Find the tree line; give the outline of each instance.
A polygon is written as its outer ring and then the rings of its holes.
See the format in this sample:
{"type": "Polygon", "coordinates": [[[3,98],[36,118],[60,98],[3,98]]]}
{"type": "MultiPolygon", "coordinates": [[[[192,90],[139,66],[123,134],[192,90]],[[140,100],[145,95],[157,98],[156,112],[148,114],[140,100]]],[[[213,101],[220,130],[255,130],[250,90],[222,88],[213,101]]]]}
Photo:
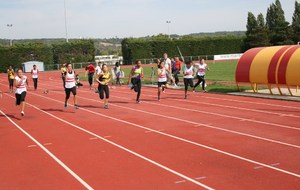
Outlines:
{"type": "Polygon", "coordinates": [[[247,27],[246,36],[244,41],[246,50],[251,48],[258,47],[262,47],[276,45],[284,45],[297,44],[300,40],[300,4],[295,0],[295,8],[293,16],[292,23],[286,22],[285,14],[281,4],[280,0],[276,0],[275,3],[272,3],[267,10],[266,17],[261,13],[256,16],[251,12],[248,13],[247,23],[247,27]]]}

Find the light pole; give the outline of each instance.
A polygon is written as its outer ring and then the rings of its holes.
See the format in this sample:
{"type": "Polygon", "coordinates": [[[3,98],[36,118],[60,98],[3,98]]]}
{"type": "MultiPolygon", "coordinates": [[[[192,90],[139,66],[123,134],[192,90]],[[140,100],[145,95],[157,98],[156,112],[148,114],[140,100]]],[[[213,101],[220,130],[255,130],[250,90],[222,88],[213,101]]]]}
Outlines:
{"type": "Polygon", "coordinates": [[[10,39],[10,46],[12,46],[12,41],[11,28],[14,26],[11,24],[7,24],[8,29],[9,27],[10,39]]]}
{"type": "Polygon", "coordinates": [[[166,21],[166,22],[168,26],[168,34],[170,40],[170,27],[171,21],[166,21]]]}
{"type": "Polygon", "coordinates": [[[64,17],[65,23],[65,29],[66,41],[68,44],[69,39],[68,41],[68,33],[67,24],[67,20],[66,5],[66,0],[64,0],[64,15],[65,19],[64,17]]]}

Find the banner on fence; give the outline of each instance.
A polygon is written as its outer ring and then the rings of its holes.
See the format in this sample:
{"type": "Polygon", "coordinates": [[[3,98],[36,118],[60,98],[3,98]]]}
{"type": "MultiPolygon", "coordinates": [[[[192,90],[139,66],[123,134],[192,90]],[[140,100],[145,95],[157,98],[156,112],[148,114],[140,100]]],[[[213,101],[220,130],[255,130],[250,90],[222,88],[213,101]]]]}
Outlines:
{"type": "Polygon", "coordinates": [[[220,55],[214,55],[214,59],[215,61],[230,60],[236,60],[240,59],[243,54],[224,54],[220,55]]]}

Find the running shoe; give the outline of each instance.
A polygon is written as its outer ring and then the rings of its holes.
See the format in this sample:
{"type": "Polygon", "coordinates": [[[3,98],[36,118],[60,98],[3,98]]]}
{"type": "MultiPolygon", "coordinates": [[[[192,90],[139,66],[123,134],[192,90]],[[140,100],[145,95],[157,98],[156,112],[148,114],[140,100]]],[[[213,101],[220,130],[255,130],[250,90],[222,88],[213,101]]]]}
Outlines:
{"type": "Polygon", "coordinates": [[[24,116],[25,112],[24,114],[24,111],[21,111],[21,116],[24,116]]]}
{"type": "Polygon", "coordinates": [[[79,109],[79,107],[76,103],[75,105],[75,109],[79,109]]]}
{"type": "Polygon", "coordinates": [[[139,100],[137,100],[136,103],[139,104],[142,102],[139,100]]]}
{"type": "Polygon", "coordinates": [[[193,92],[195,92],[195,89],[193,89],[193,92]]]}
{"type": "Polygon", "coordinates": [[[185,99],[187,99],[187,93],[184,98],[185,99]]]}
{"type": "Polygon", "coordinates": [[[109,107],[110,106],[106,105],[105,104],[104,109],[109,109],[109,107]]]}
{"type": "Polygon", "coordinates": [[[64,108],[67,108],[68,106],[66,102],[64,105],[64,108]]]}

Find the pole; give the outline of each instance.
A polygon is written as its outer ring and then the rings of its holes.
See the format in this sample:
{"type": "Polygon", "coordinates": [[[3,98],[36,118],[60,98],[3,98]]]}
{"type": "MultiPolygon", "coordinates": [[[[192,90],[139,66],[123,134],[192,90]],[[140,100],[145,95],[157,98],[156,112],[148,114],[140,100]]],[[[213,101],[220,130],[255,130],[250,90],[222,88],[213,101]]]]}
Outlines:
{"type": "Polygon", "coordinates": [[[12,45],[12,37],[11,30],[13,25],[11,24],[7,24],[7,26],[9,29],[10,36],[10,40],[9,41],[11,47],[12,45]]]}
{"type": "Polygon", "coordinates": [[[65,28],[66,42],[68,43],[69,42],[68,37],[67,21],[66,4],[66,0],[64,0],[64,10],[65,24],[65,28]]]}
{"type": "Polygon", "coordinates": [[[168,34],[169,40],[171,38],[170,35],[170,27],[171,21],[166,21],[166,22],[168,26],[168,34]]]}

